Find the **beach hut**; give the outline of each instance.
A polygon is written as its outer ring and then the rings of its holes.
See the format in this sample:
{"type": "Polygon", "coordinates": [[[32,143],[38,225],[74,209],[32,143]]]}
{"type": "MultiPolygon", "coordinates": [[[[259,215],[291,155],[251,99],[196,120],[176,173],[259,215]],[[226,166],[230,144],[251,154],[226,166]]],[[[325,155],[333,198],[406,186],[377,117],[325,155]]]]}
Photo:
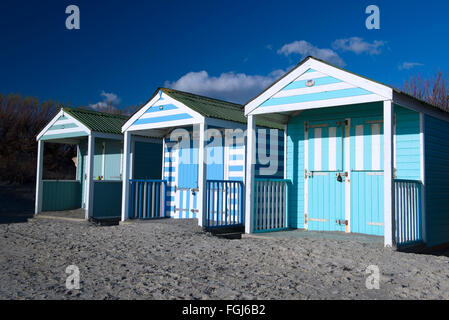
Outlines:
{"type": "MultiPolygon", "coordinates": [[[[121,127],[129,117],[121,115],[99,112],[78,108],[61,108],[57,114],[37,136],[38,152],[35,213],[50,211],[63,211],[81,208],[85,209],[85,218],[103,219],[120,218],[121,204],[123,148],[123,136],[121,132],[121,127]],[[45,143],[55,143],[76,145],[77,155],[75,160],[76,170],[76,176],[74,180],[43,180],[43,169],[44,147],[45,143]]],[[[159,160],[162,156],[162,141],[145,137],[135,137],[132,142],[133,150],[139,151],[139,155],[136,159],[136,166],[132,169],[135,175],[142,178],[152,178],[155,170],[159,172],[161,168],[159,160]],[[147,166],[143,167],[141,163],[151,163],[152,170],[147,170],[147,166]],[[144,167],[145,172],[141,172],[144,167]]]]}
{"type": "MultiPolygon", "coordinates": [[[[449,242],[449,114],[444,110],[414,98],[396,89],[336,67],[312,57],[308,57],[264,91],[245,105],[245,114],[248,118],[248,135],[250,140],[255,127],[255,122],[259,117],[280,119],[280,115],[286,116],[286,177],[290,182],[288,186],[288,226],[294,228],[322,231],[338,231],[383,236],[385,246],[395,246],[400,247],[417,244],[434,246],[449,242]]],[[[276,214],[276,210],[270,210],[254,201],[260,194],[259,183],[254,176],[253,143],[249,140],[246,197],[246,233],[257,232],[259,228],[259,221],[276,214]]]]}
{"type": "MultiPolygon", "coordinates": [[[[199,225],[210,228],[221,227],[242,227],[244,222],[245,145],[246,119],[241,105],[171,89],[159,88],[148,102],[125,123],[122,129],[124,136],[124,180],[129,182],[123,184],[122,220],[133,219],[146,219],[168,217],[180,219],[197,218],[199,225]],[[162,170],[158,179],[138,179],[130,174],[129,170],[132,159],[128,156],[130,152],[129,142],[131,138],[140,135],[157,137],[163,140],[164,155],[161,159],[162,170]]],[[[257,139],[253,139],[258,144],[260,152],[255,170],[258,177],[283,178],[284,142],[283,126],[273,121],[267,121],[262,118],[258,120],[257,139]]],[[[135,157],[140,154],[136,150],[135,157]]],[[[146,166],[151,171],[151,165],[146,166]]]]}

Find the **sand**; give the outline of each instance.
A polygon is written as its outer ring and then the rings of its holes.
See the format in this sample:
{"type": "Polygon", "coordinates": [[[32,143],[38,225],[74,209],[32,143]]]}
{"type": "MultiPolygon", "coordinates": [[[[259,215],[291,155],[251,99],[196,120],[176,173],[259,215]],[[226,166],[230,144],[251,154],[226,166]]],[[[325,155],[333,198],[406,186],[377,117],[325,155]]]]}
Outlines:
{"type": "Polygon", "coordinates": [[[85,222],[74,222],[49,219],[32,219],[25,223],[0,224],[0,299],[449,299],[449,258],[445,256],[422,255],[398,252],[383,248],[381,244],[307,238],[294,239],[275,237],[268,239],[245,238],[241,240],[220,239],[203,233],[194,220],[160,220],[109,227],[98,227],[85,222]],[[66,290],[66,267],[70,265],[76,265],[80,271],[80,290],[66,290]],[[368,275],[364,272],[369,265],[377,265],[381,273],[379,289],[367,289],[365,283],[368,275]]]}

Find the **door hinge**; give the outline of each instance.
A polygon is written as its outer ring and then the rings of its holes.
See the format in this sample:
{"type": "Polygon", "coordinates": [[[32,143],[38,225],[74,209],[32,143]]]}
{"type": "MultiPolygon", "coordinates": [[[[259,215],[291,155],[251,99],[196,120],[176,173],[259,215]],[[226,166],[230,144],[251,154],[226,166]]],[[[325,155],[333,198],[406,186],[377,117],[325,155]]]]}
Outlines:
{"type": "Polygon", "coordinates": [[[348,224],[348,220],[337,219],[336,222],[336,224],[343,225],[347,226],[348,224]]]}
{"type": "Polygon", "coordinates": [[[308,172],[306,169],[305,171],[305,179],[310,178],[314,177],[313,176],[313,172],[308,172]]]}

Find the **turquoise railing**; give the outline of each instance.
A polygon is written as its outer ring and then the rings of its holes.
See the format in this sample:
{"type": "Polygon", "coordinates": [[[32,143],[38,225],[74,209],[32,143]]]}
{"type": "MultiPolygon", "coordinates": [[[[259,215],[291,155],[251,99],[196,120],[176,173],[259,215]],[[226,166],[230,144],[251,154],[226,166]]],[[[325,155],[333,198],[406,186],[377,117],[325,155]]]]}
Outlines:
{"type": "Polygon", "coordinates": [[[420,181],[414,180],[410,180],[394,179],[395,197],[395,228],[396,232],[395,237],[397,247],[422,242],[422,203],[421,199],[422,185],[420,181]]]}
{"type": "Polygon", "coordinates": [[[255,179],[254,200],[253,232],[268,232],[284,230],[288,228],[288,207],[287,203],[288,199],[288,186],[291,180],[281,179],[255,179]]]}

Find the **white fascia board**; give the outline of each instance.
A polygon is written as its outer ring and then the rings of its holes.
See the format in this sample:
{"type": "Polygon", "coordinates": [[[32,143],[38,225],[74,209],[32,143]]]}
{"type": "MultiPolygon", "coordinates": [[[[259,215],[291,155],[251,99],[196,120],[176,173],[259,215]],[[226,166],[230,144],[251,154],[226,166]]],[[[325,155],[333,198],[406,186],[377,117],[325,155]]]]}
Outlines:
{"type": "Polygon", "coordinates": [[[37,141],[47,132],[49,128],[53,126],[53,125],[63,114],[62,108],[53,119],[42,129],[38,135],[37,134],[36,141],[37,141]]]}
{"type": "MultiPolygon", "coordinates": [[[[268,89],[261,95],[249,103],[245,107],[245,115],[251,114],[257,114],[268,113],[269,108],[263,108],[264,112],[256,112],[259,106],[301,75],[310,68],[325,74],[339,79],[355,86],[372,92],[380,97],[377,101],[391,100],[393,96],[393,89],[389,87],[356,75],[338,68],[329,65],[314,59],[310,58],[272,86],[272,87],[268,89]]],[[[303,110],[301,109],[288,108],[288,111],[303,110]]],[[[313,106],[317,109],[320,105],[313,106]]]]}
{"type": "Polygon", "coordinates": [[[309,60],[304,63],[292,71],[287,75],[276,83],[273,86],[269,88],[259,96],[247,104],[244,109],[245,111],[245,115],[248,115],[253,112],[256,108],[275,94],[283,88],[310,68],[311,64],[311,60],[309,60]]]}
{"type": "Polygon", "coordinates": [[[394,92],[393,103],[406,108],[413,110],[417,112],[421,112],[425,114],[447,122],[449,122],[449,113],[438,109],[437,107],[433,107],[427,104],[405,94],[398,92],[394,92]]]}
{"type": "MultiPolygon", "coordinates": [[[[79,127],[88,134],[92,134],[90,129],[67,113],[66,113],[61,109],[57,114],[38,135],[36,138],[37,141],[41,139],[47,132],[58,120],[61,116],[65,116],[73,122],[77,124],[78,128],[79,127]]],[[[77,130],[67,130],[64,132],[75,132],[80,130],[76,128],[73,128],[77,130]]],[[[55,131],[55,133],[60,133],[59,131],[55,131]]]]}
{"type": "Polygon", "coordinates": [[[127,131],[132,132],[138,132],[143,130],[147,130],[163,128],[168,128],[184,126],[196,124],[198,124],[202,122],[202,120],[197,120],[193,118],[189,119],[179,120],[174,121],[170,121],[159,123],[152,123],[150,128],[149,129],[148,124],[136,125],[132,126],[132,128],[128,129],[127,130],[127,131]]]}
{"type": "Polygon", "coordinates": [[[92,134],[91,130],[79,121],[70,115],[70,114],[64,112],[61,114],[72,120],[81,128],[87,133],[90,135],[92,134]]]}
{"type": "Polygon", "coordinates": [[[161,96],[158,94],[157,94],[149,101],[137,112],[129,119],[125,123],[122,127],[122,133],[123,133],[138,119],[151,107],[158,101],[159,101],[161,96]]]}
{"type": "Polygon", "coordinates": [[[258,108],[251,113],[255,115],[282,112],[297,111],[317,108],[332,107],[346,105],[360,104],[364,103],[384,101],[384,98],[375,94],[366,95],[354,97],[350,97],[333,99],[316,101],[299,103],[287,104],[279,106],[272,106],[268,107],[258,108]]]}
{"type": "Polygon", "coordinates": [[[393,96],[393,89],[390,87],[370,80],[341,69],[334,67],[320,61],[315,60],[311,58],[311,68],[319,71],[353,85],[372,92],[384,98],[383,100],[391,100],[393,96]]]}

